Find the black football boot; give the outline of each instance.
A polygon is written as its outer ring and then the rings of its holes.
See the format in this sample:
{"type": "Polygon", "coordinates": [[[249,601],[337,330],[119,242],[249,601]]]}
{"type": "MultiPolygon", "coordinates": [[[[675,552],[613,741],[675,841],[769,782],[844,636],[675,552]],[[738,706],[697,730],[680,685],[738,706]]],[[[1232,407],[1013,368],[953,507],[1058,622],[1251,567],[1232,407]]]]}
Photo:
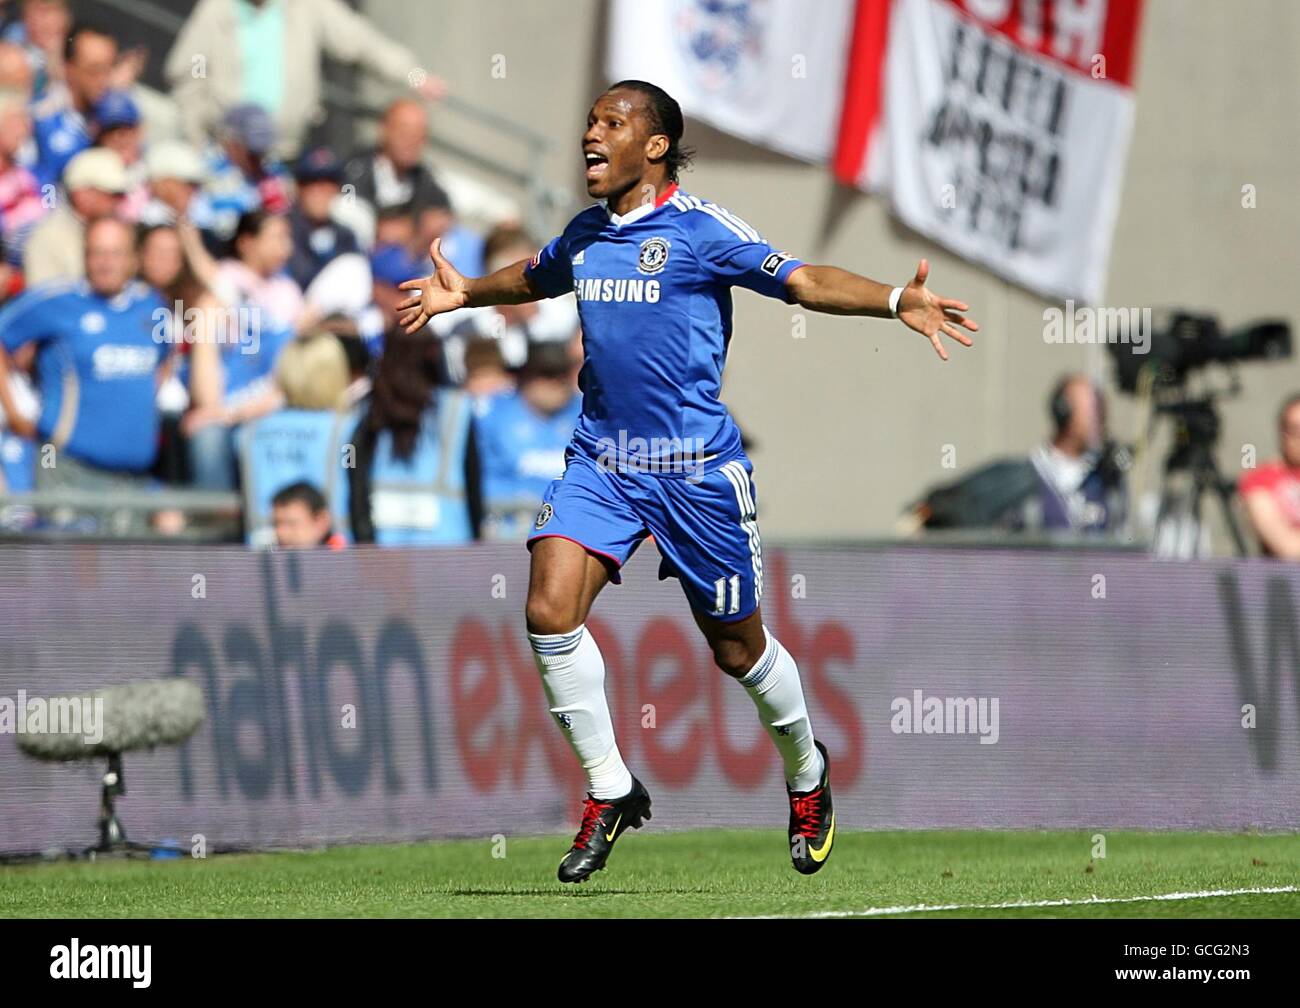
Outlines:
{"type": "Polygon", "coordinates": [[[829,757],[822,742],[814,740],[814,744],[823,757],[824,767],[819,786],[811,791],[795,792],[787,788],[791,809],[789,824],[789,836],[793,867],[802,874],[811,875],[820,870],[830,855],[834,839],[835,821],[829,777],[829,757]]]}
{"type": "Polygon", "coordinates": [[[558,879],[563,882],[582,882],[595,871],[603,869],[615,842],[626,829],[639,827],[651,817],[651,799],[645,787],[633,776],[633,788],[624,798],[609,800],[596,799],[589,793],[585,799],[581,824],[571,848],[558,867],[558,879]]]}

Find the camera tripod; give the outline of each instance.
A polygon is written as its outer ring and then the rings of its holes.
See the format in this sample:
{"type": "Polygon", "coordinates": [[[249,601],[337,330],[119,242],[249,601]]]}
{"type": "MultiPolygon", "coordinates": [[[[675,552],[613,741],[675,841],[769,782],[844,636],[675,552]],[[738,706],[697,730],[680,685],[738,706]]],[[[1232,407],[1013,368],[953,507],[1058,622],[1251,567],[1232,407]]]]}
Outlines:
{"type": "Polygon", "coordinates": [[[1168,414],[1174,422],[1174,442],[1165,460],[1153,541],[1154,554],[1160,558],[1187,559],[1202,555],[1203,529],[1203,501],[1208,494],[1217,499],[1238,557],[1247,555],[1247,545],[1232,505],[1235,482],[1222,474],[1213,456],[1221,428],[1221,422],[1212,396],[1157,405],[1156,412],[1168,414]]]}

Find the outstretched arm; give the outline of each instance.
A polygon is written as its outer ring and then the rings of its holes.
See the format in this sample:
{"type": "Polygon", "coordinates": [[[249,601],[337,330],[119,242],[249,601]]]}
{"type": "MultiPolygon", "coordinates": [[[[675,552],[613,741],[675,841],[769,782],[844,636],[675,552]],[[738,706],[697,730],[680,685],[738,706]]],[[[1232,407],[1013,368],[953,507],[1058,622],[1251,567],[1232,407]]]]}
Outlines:
{"type": "Polygon", "coordinates": [[[529,260],[521,260],[484,277],[467,279],[441,254],[440,239],[435,239],[430,246],[430,255],[435,268],[431,275],[406,281],[400,284],[399,289],[415,292],[396,306],[399,322],[407,334],[413,334],[423,328],[433,316],[464,307],[479,307],[503,304],[518,304],[543,299],[546,295],[536,288],[525,272],[529,260]]]}
{"type": "MultiPolygon", "coordinates": [[[[890,299],[894,288],[836,267],[819,265],[803,265],[791,272],[786,281],[787,289],[798,304],[811,310],[832,314],[892,318],[890,299]]],[[[914,277],[902,290],[897,303],[897,316],[905,325],[928,338],[942,360],[949,360],[940,338],[941,333],[968,347],[974,343],[962,330],[979,331],[978,323],[964,315],[969,307],[961,301],[941,298],[925,287],[929,271],[928,262],[922,258],[914,277]]]]}

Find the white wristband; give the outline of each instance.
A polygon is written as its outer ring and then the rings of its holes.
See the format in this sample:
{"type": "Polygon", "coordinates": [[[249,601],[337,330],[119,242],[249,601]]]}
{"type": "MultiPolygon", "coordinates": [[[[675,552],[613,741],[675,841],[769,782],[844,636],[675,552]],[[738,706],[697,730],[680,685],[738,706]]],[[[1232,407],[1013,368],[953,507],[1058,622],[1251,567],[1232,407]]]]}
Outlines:
{"type": "Polygon", "coordinates": [[[889,300],[889,308],[892,318],[898,318],[898,305],[905,287],[895,287],[891,292],[889,300]]]}

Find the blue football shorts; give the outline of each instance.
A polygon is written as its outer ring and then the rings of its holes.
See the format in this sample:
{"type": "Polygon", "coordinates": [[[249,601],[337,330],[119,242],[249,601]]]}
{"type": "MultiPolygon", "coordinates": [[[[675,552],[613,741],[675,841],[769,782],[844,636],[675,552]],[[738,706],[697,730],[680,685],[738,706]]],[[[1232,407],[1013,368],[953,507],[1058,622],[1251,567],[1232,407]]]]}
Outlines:
{"type": "Polygon", "coordinates": [[[546,536],[569,539],[612,565],[611,581],[620,583],[619,569],[647,536],[653,536],[662,558],[659,578],[678,578],[692,608],[710,618],[733,623],[754,613],[762,594],[762,558],[751,463],[743,452],[723,463],[706,462],[703,474],[659,474],[606,467],[572,446],[566,452],[566,472],[550,484],[528,539],[529,545],[546,536]]]}

